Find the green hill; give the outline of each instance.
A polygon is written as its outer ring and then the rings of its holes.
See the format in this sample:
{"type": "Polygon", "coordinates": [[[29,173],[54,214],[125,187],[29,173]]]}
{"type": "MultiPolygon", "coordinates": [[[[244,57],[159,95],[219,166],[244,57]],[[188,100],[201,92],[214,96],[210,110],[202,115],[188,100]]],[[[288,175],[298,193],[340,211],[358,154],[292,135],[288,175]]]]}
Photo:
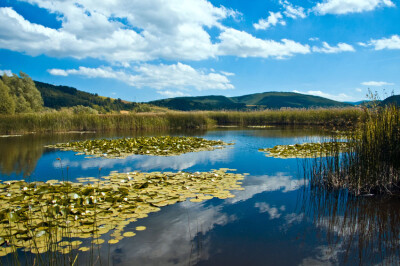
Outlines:
{"type": "Polygon", "coordinates": [[[235,97],[215,96],[187,97],[172,98],[148,102],[154,105],[165,107],[172,109],[185,111],[194,110],[243,110],[266,109],[295,108],[317,108],[322,107],[326,108],[333,107],[347,107],[352,105],[350,104],[339,102],[321,97],[290,92],[265,92],[235,97]]]}
{"type": "Polygon", "coordinates": [[[394,95],[392,96],[391,96],[382,101],[381,104],[382,105],[394,104],[398,106],[400,106],[400,95],[394,95]]]}
{"type": "Polygon", "coordinates": [[[118,111],[123,110],[131,110],[135,108],[139,104],[123,101],[120,99],[114,99],[98,96],[97,94],[93,94],[81,91],[75,88],[66,86],[56,86],[51,84],[35,81],[36,88],[40,91],[44,102],[44,106],[50,108],[59,109],[63,107],[71,107],[79,105],[90,107],[102,112],[118,111]]]}
{"type": "Polygon", "coordinates": [[[242,103],[238,103],[227,97],[223,96],[202,96],[198,97],[181,97],[165,99],[154,101],[149,102],[150,104],[162,107],[166,107],[172,109],[184,111],[199,110],[241,110],[246,108],[246,104],[242,103]]]}

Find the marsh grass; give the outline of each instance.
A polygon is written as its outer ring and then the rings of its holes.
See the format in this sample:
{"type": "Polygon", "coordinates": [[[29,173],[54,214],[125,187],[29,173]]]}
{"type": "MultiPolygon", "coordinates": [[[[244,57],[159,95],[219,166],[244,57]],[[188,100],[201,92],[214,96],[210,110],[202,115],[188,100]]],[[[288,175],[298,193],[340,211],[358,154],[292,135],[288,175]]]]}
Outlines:
{"type": "MultiPolygon", "coordinates": [[[[320,157],[304,163],[304,171],[306,178],[309,179],[314,186],[322,186],[328,188],[346,188],[350,192],[356,195],[367,194],[382,194],[399,195],[400,189],[400,109],[395,106],[381,107],[383,108],[365,109],[366,122],[359,124],[357,130],[351,133],[347,140],[351,143],[349,151],[341,153],[339,149],[333,149],[327,157],[320,157]]],[[[333,138],[333,141],[339,141],[338,138],[333,138]]]]}
{"type": "Polygon", "coordinates": [[[277,110],[254,111],[248,112],[226,112],[222,111],[218,112],[205,111],[201,112],[177,112],[173,111],[158,113],[105,114],[74,114],[66,112],[39,113],[12,115],[0,115],[0,134],[9,134],[33,132],[56,132],[79,131],[135,131],[154,130],[177,129],[205,129],[216,126],[238,126],[242,127],[251,126],[282,125],[321,125],[344,126],[354,125],[362,118],[363,112],[357,108],[349,108],[345,109],[299,109],[277,110]]]}

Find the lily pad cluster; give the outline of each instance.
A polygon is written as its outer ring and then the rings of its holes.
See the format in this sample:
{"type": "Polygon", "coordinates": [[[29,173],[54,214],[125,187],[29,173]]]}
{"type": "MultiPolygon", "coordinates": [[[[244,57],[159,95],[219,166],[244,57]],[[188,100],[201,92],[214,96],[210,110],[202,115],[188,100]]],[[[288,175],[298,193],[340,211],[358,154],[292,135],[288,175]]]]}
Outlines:
{"type": "Polygon", "coordinates": [[[51,148],[57,148],[66,151],[74,151],[79,153],[77,154],[84,154],[96,157],[123,158],[134,154],[149,155],[159,155],[164,156],[177,155],[190,152],[213,150],[217,148],[221,148],[225,145],[230,145],[219,140],[208,140],[197,137],[159,136],[161,137],[145,137],[131,138],[109,139],[100,139],[75,142],[62,143],[45,146],[51,148]]]}
{"type": "Polygon", "coordinates": [[[239,181],[243,179],[243,175],[226,172],[230,169],[221,169],[208,172],[176,172],[161,172],[141,173],[137,172],[121,173],[113,172],[110,176],[99,178],[80,178],[78,182],[62,182],[55,180],[44,182],[7,181],[0,184],[0,256],[4,256],[21,248],[32,253],[59,252],[66,254],[74,250],[87,251],[94,245],[100,245],[105,242],[104,235],[107,234],[109,244],[118,243],[122,238],[135,236],[135,231],[145,230],[145,226],[137,226],[135,230],[124,230],[127,225],[141,218],[147,217],[148,213],[159,211],[161,207],[185,201],[189,198],[193,202],[199,202],[216,197],[222,199],[234,197],[230,190],[243,190],[239,181]]]}
{"type": "Polygon", "coordinates": [[[280,158],[284,159],[291,158],[314,158],[323,156],[327,156],[336,152],[348,152],[351,146],[351,142],[324,142],[320,143],[308,143],[289,145],[278,145],[272,148],[259,149],[259,151],[266,152],[266,156],[269,157],[280,158]]]}

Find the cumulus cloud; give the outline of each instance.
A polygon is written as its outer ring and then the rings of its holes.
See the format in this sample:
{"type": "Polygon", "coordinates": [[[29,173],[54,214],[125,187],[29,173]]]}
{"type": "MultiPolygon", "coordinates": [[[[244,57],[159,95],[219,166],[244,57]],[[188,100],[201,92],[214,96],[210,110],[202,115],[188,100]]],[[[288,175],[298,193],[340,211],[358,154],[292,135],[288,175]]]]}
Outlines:
{"type": "MultiPolygon", "coordinates": [[[[53,57],[94,58],[107,61],[115,65],[128,66],[132,62],[137,63],[158,59],[177,60],[202,60],[224,55],[229,55],[243,57],[251,56],[265,58],[269,57],[276,58],[291,56],[298,53],[309,53],[309,47],[286,39],[279,41],[259,39],[245,32],[238,31],[223,25],[224,20],[230,18],[237,19],[240,13],[222,6],[217,7],[205,0],[188,0],[183,2],[178,0],[165,1],[161,0],[128,0],[102,1],[82,0],[76,5],[74,1],[52,0],[24,0],[47,10],[52,13],[56,14],[61,23],[61,27],[56,29],[33,23],[26,19],[10,7],[0,8],[0,48],[21,52],[34,56],[42,54],[53,57]],[[207,30],[211,28],[218,28],[221,33],[216,42],[212,40],[207,30]],[[233,44],[225,43],[233,40],[233,44]]],[[[272,17],[269,23],[284,23],[280,18],[282,13],[272,13],[278,21],[274,22],[272,17]]]]}
{"type": "Polygon", "coordinates": [[[239,57],[255,57],[268,58],[270,57],[280,59],[286,58],[298,54],[306,54],[310,53],[310,47],[294,41],[293,40],[283,39],[280,42],[271,40],[265,40],[257,38],[246,32],[228,28],[223,31],[218,38],[219,38],[220,42],[218,45],[218,55],[235,55],[239,57]]]}
{"type": "Polygon", "coordinates": [[[253,24],[253,27],[257,30],[264,30],[272,26],[274,26],[278,24],[282,25],[286,25],[286,23],[283,19],[283,17],[281,13],[279,12],[273,13],[275,12],[269,12],[269,15],[267,19],[260,19],[258,22],[258,23],[253,24]]]}
{"type": "Polygon", "coordinates": [[[358,13],[375,10],[375,9],[383,7],[393,7],[396,5],[390,0],[325,0],[321,3],[319,3],[313,8],[314,12],[320,15],[331,14],[335,14],[340,15],[350,13],[358,13]]]}
{"type": "Polygon", "coordinates": [[[221,21],[229,17],[235,17],[237,12],[223,7],[216,7],[206,0],[171,1],[153,0],[144,1],[136,0],[97,1],[85,0],[79,1],[79,5],[72,1],[52,0],[26,0],[30,3],[46,9],[53,13],[57,14],[62,24],[60,29],[55,29],[32,23],[23,17],[11,8],[0,8],[0,47],[33,55],[43,54],[60,57],[69,56],[76,58],[92,57],[114,62],[144,61],[158,58],[200,60],[213,57],[215,52],[208,33],[205,28],[221,27],[221,21]]]}
{"type": "Polygon", "coordinates": [[[4,75],[5,74],[8,76],[12,76],[12,71],[10,70],[0,70],[0,76],[4,75]]]}
{"type": "Polygon", "coordinates": [[[298,93],[311,95],[318,96],[322,97],[327,98],[338,101],[345,101],[354,100],[354,98],[344,93],[339,93],[341,94],[335,95],[331,94],[322,92],[323,91],[315,90],[317,91],[312,90],[306,91],[301,91],[295,90],[292,92],[298,93]]]}
{"type": "Polygon", "coordinates": [[[389,38],[375,39],[370,40],[368,43],[359,43],[359,45],[366,47],[370,46],[374,47],[375,50],[382,50],[387,49],[391,50],[396,49],[400,49],[400,36],[398,35],[393,35],[389,38]]]}
{"type": "Polygon", "coordinates": [[[319,47],[315,46],[311,49],[315,52],[322,53],[334,53],[349,52],[353,52],[355,51],[354,47],[348,44],[344,43],[340,43],[336,46],[330,46],[327,42],[323,42],[323,43],[322,47],[319,47]]]}
{"type": "Polygon", "coordinates": [[[365,86],[370,86],[379,87],[383,86],[396,85],[393,83],[391,83],[383,81],[369,81],[367,82],[362,82],[361,84],[365,86]]]}
{"type": "Polygon", "coordinates": [[[297,6],[292,5],[291,3],[286,0],[282,1],[283,0],[280,0],[280,4],[285,8],[285,11],[283,12],[285,16],[294,19],[300,18],[304,18],[307,16],[303,7],[297,6]]]}
{"type": "Polygon", "coordinates": [[[78,69],[69,69],[65,70],[59,69],[51,69],[47,71],[53,75],[59,75],[63,76],[74,75],[78,75],[90,78],[106,78],[119,80],[131,86],[138,88],[149,87],[166,92],[168,88],[181,89],[179,90],[192,89],[200,90],[215,89],[233,89],[234,87],[230,82],[227,76],[223,74],[209,73],[195,69],[188,65],[180,63],[168,65],[161,64],[157,65],[144,64],[134,67],[132,73],[125,70],[116,70],[109,67],[89,68],[80,66],[78,69]]]}

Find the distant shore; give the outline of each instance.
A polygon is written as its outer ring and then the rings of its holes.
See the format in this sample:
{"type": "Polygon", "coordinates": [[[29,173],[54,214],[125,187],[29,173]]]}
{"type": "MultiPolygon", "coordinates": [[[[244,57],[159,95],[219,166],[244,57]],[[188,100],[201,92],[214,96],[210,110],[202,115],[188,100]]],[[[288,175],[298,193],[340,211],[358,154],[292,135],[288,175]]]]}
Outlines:
{"type": "Polygon", "coordinates": [[[87,131],[109,131],[116,130],[135,131],[150,130],[173,129],[205,129],[220,126],[256,126],[279,125],[300,125],[349,126],[357,124],[357,122],[363,119],[363,113],[362,109],[356,108],[336,108],[332,109],[303,109],[271,110],[246,112],[226,111],[209,111],[177,112],[173,111],[158,113],[102,114],[74,114],[63,112],[37,113],[10,115],[0,115],[0,134],[18,134],[32,132],[39,133],[50,132],[87,131]]]}

